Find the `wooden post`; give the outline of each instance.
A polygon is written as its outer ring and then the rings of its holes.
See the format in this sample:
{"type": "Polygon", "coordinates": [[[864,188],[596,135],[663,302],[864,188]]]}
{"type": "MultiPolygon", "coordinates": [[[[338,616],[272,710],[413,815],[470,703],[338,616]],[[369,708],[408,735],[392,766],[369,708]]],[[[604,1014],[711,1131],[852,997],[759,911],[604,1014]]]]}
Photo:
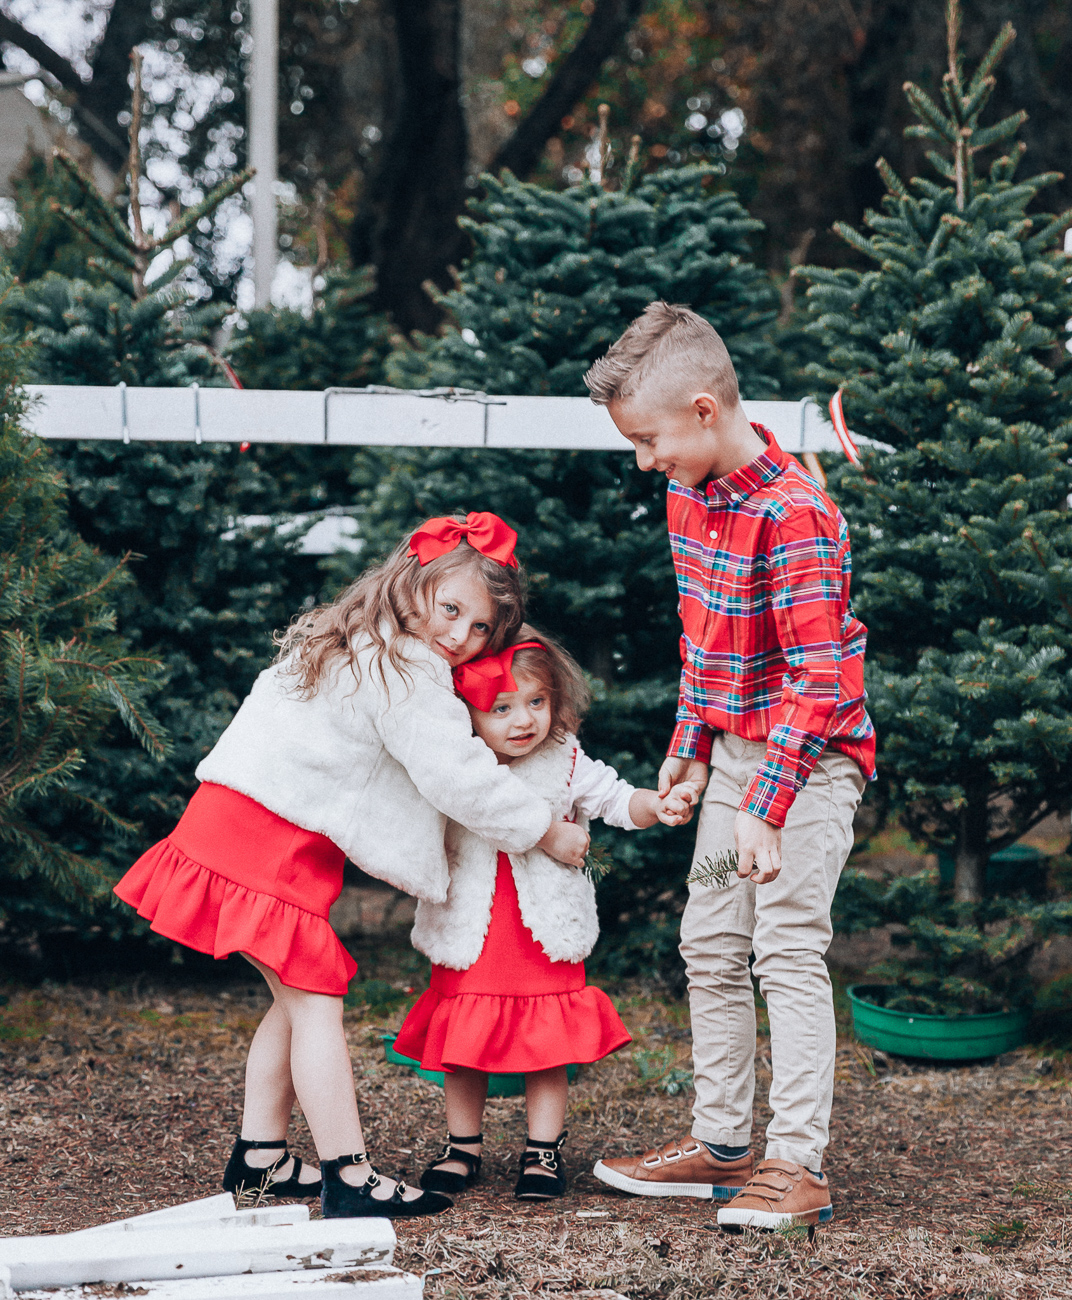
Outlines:
{"type": "Polygon", "coordinates": [[[252,52],[250,66],[248,128],[249,132],[249,162],[256,172],[253,183],[252,214],[253,220],[254,301],[257,308],[270,307],[272,286],[277,258],[277,206],[275,190],[278,166],[278,0],[251,0],[251,22],[252,52]]]}

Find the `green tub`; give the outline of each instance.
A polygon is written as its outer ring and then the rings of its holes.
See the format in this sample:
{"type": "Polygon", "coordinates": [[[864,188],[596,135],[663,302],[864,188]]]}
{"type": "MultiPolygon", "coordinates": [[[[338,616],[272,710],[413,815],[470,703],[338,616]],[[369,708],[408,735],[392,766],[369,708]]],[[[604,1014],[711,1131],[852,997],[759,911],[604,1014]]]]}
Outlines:
{"type": "MultiPolygon", "coordinates": [[[[380,1036],[384,1044],[385,1058],[388,1063],[403,1066],[413,1071],[417,1076],[442,1087],[444,1083],[444,1073],[440,1071],[433,1071],[422,1068],[419,1062],[401,1054],[394,1049],[394,1044],[397,1034],[385,1033],[380,1036]]],[[[523,1095],[525,1090],[524,1074],[490,1074],[487,1094],[491,1097],[507,1097],[523,1095]]],[[[578,1068],[576,1064],[566,1066],[568,1080],[572,1083],[576,1076],[578,1068]]]]}
{"type": "Polygon", "coordinates": [[[974,1015],[941,1016],[890,1010],[863,999],[881,989],[882,985],[855,985],[848,989],[856,1038],[865,1044],[896,1055],[941,1060],[975,1060],[996,1056],[1019,1047],[1025,1041],[1031,1016],[1029,1011],[1002,1012],[974,1015]]]}

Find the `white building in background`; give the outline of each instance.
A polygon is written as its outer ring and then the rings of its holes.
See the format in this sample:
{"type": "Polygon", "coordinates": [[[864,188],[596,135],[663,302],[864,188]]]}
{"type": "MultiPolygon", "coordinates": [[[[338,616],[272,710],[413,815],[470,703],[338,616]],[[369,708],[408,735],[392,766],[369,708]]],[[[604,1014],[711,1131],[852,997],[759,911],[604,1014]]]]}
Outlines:
{"type": "Polygon", "coordinates": [[[70,152],[90,174],[102,192],[107,193],[115,186],[116,176],[59,117],[36,105],[26,96],[23,88],[28,81],[37,80],[35,76],[13,72],[0,72],[0,198],[12,199],[15,195],[13,180],[24,164],[29,152],[48,158],[57,146],[70,152]]]}

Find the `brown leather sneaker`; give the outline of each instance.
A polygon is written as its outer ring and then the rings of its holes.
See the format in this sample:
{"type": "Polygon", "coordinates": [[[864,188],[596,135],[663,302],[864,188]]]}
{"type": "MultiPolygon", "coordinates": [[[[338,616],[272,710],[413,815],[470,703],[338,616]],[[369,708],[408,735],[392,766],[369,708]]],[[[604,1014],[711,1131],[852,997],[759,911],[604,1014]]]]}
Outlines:
{"type": "Polygon", "coordinates": [[[728,1205],[718,1210],[717,1219],[720,1227],[730,1232],[739,1231],[744,1227],[776,1229],[792,1225],[815,1225],[829,1221],[833,1217],[828,1179],[823,1174],[819,1179],[797,1163],[774,1159],[765,1159],[760,1163],[752,1177],[728,1205]]]}
{"type": "Polygon", "coordinates": [[[593,1169],[594,1176],[610,1186],[631,1194],[660,1197],[683,1196],[705,1199],[728,1200],[748,1182],[753,1170],[752,1153],[733,1161],[721,1160],[714,1156],[702,1142],[692,1137],[671,1141],[659,1149],[653,1149],[640,1156],[597,1161],[593,1169]]]}

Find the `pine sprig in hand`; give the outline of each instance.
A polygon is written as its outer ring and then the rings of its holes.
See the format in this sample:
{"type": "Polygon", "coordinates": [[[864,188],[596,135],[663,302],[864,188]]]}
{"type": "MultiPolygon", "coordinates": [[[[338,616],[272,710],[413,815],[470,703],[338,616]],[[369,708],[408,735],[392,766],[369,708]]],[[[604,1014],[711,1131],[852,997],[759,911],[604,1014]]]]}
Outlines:
{"type": "Polygon", "coordinates": [[[727,852],[719,852],[714,859],[707,855],[703,862],[694,864],[686,880],[688,884],[698,884],[723,888],[728,884],[731,877],[735,874],[739,859],[738,851],[734,849],[727,852]]]}
{"type": "Polygon", "coordinates": [[[591,846],[586,858],[584,870],[589,879],[595,884],[609,874],[614,869],[614,861],[604,845],[596,843],[591,846]]]}

